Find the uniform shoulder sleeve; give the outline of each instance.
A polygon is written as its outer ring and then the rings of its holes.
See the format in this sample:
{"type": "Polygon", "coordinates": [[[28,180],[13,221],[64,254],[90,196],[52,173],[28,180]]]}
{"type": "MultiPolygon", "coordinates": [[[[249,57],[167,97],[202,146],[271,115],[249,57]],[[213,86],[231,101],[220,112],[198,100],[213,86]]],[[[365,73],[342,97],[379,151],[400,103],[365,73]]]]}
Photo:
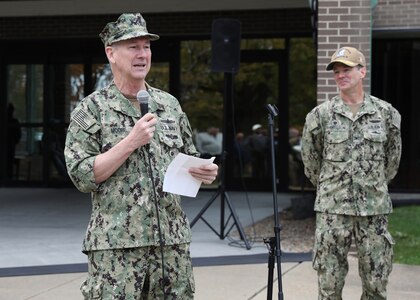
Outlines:
{"type": "Polygon", "coordinates": [[[305,126],[307,130],[316,134],[324,132],[325,123],[327,122],[330,115],[331,105],[331,100],[329,100],[319,105],[313,109],[312,110],[312,111],[307,114],[305,122],[305,126]]]}
{"type": "Polygon", "coordinates": [[[391,121],[392,125],[398,129],[399,131],[401,128],[401,116],[399,112],[393,107],[391,107],[391,121]]]}
{"type": "Polygon", "coordinates": [[[88,98],[87,98],[80,103],[74,110],[71,115],[71,123],[73,123],[79,127],[83,130],[90,133],[94,133],[98,131],[100,127],[99,121],[97,116],[98,114],[98,109],[95,104],[88,98]]]}
{"type": "Polygon", "coordinates": [[[89,98],[84,98],[72,113],[69,127],[67,133],[64,153],[65,157],[68,174],[77,188],[83,192],[90,192],[95,190],[99,187],[95,182],[93,170],[94,161],[97,155],[101,153],[100,124],[98,109],[95,105],[89,98]]]}
{"type": "Polygon", "coordinates": [[[370,96],[370,97],[372,101],[381,111],[385,113],[384,117],[388,120],[386,121],[395,128],[399,130],[401,129],[401,116],[397,109],[393,107],[390,103],[371,95],[370,96]]]}
{"type": "Polygon", "coordinates": [[[320,171],[322,156],[323,141],[322,126],[319,116],[319,108],[317,107],[310,112],[306,117],[305,123],[302,136],[302,145],[301,149],[302,161],[303,161],[305,174],[315,187],[318,183],[320,171]]]}
{"type": "Polygon", "coordinates": [[[371,97],[372,101],[374,102],[381,111],[386,121],[387,135],[387,140],[384,146],[386,155],[385,156],[385,176],[388,183],[396,176],[398,170],[401,157],[402,146],[401,135],[401,116],[397,109],[393,107],[390,103],[372,96],[371,97]]]}

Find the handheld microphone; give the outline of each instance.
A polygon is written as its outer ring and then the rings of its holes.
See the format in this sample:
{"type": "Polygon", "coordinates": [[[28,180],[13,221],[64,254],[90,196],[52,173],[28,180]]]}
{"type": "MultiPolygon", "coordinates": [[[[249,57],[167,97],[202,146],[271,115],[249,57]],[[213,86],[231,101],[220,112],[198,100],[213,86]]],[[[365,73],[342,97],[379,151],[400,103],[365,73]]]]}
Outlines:
{"type": "Polygon", "coordinates": [[[148,104],[150,96],[148,92],[145,90],[140,90],[137,94],[137,96],[136,96],[138,103],[139,101],[141,115],[143,116],[148,113],[149,109],[148,104]]]}

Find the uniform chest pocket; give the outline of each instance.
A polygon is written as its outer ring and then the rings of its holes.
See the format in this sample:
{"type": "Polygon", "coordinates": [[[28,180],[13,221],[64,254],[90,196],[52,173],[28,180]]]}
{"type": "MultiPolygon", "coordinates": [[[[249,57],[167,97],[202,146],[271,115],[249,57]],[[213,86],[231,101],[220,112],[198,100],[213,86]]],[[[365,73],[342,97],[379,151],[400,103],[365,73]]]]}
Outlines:
{"type": "Polygon", "coordinates": [[[370,160],[383,160],[385,156],[385,150],[384,150],[386,139],[387,141],[387,135],[383,129],[375,129],[367,128],[364,132],[364,147],[363,145],[364,151],[365,159],[370,160]]]}
{"type": "Polygon", "coordinates": [[[369,121],[364,127],[364,138],[369,141],[377,143],[381,143],[386,141],[387,139],[386,130],[385,132],[385,127],[382,120],[380,118],[370,119],[369,121]]]}
{"type": "Polygon", "coordinates": [[[364,131],[364,138],[369,141],[377,143],[381,143],[386,141],[387,139],[386,133],[382,130],[374,130],[368,129],[364,131]]]}
{"type": "Polygon", "coordinates": [[[158,129],[158,138],[161,145],[162,157],[167,157],[164,155],[168,155],[167,159],[171,160],[179,153],[184,145],[183,142],[179,122],[175,118],[169,117],[162,117],[159,122],[158,129]]]}
{"type": "Polygon", "coordinates": [[[159,132],[158,134],[158,138],[162,146],[160,149],[162,152],[162,159],[166,158],[170,160],[172,160],[177,154],[181,152],[181,148],[183,147],[183,142],[180,133],[159,132]]]}
{"type": "Polygon", "coordinates": [[[180,149],[183,145],[183,143],[179,124],[175,118],[167,117],[163,117],[159,120],[158,131],[158,136],[160,143],[162,143],[167,147],[180,149]]]}
{"type": "MultiPolygon", "coordinates": [[[[102,152],[107,152],[116,145],[128,135],[132,129],[133,125],[127,120],[124,122],[119,123],[115,122],[110,122],[104,123],[102,134],[102,152]]],[[[124,176],[128,174],[131,174],[136,171],[136,166],[132,163],[136,160],[133,158],[137,155],[137,151],[133,152],[121,166],[113,173],[112,177],[124,176]]]]}
{"type": "Polygon", "coordinates": [[[324,154],[323,152],[324,159],[332,161],[346,161],[348,158],[348,148],[349,144],[348,141],[350,136],[349,134],[349,130],[343,129],[337,130],[329,130],[325,133],[324,144],[324,154]]]}
{"type": "Polygon", "coordinates": [[[180,148],[183,146],[183,142],[181,136],[179,132],[160,132],[158,133],[159,139],[159,141],[169,148],[175,148],[179,149],[180,148]]]}
{"type": "Polygon", "coordinates": [[[349,131],[347,130],[330,130],[332,131],[328,131],[325,136],[325,140],[327,143],[336,144],[342,143],[348,140],[349,138],[349,131]]]}

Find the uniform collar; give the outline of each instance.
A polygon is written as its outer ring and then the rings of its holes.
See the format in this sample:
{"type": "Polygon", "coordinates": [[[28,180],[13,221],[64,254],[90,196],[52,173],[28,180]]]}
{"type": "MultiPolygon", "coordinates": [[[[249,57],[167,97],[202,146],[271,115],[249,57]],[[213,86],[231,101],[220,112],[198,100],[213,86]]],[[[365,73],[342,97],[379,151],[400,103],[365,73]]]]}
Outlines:
{"type": "MultiPolygon", "coordinates": [[[[336,96],[331,100],[332,102],[332,111],[336,113],[340,114],[351,119],[352,119],[352,113],[348,107],[344,102],[340,96],[336,96]]],[[[357,114],[357,117],[359,117],[366,114],[374,114],[376,111],[375,107],[369,95],[365,93],[364,96],[364,101],[360,108],[360,109],[357,114]]]]}
{"type": "MultiPolygon", "coordinates": [[[[111,82],[107,91],[107,95],[106,97],[109,102],[109,106],[113,109],[129,116],[134,117],[140,117],[139,111],[132,105],[130,100],[125,97],[119,90],[116,86],[114,82],[111,82]]],[[[146,89],[150,96],[149,103],[149,112],[153,113],[159,109],[163,109],[164,104],[161,99],[157,94],[156,90],[148,84],[146,82],[146,89]]]]}

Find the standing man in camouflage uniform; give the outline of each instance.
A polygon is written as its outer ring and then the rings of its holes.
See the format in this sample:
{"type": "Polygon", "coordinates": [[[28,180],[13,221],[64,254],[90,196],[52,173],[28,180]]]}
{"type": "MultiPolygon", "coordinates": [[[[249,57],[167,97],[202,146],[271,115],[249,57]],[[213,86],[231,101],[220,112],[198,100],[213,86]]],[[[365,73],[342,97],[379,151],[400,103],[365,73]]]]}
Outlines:
{"type": "MultiPolygon", "coordinates": [[[[199,156],[193,144],[192,133],[188,120],[179,103],[173,96],[147,84],[145,80],[151,65],[151,42],[160,36],[148,33],[145,20],[138,14],[122,14],[116,22],[108,23],[100,34],[114,77],[113,81],[106,87],[91,94],[81,101],[72,114],[66,141],[65,156],[69,175],[78,190],[92,193],[92,212],[82,250],[88,255],[88,277],[81,287],[85,299],[193,299],[194,285],[189,247],[191,240],[190,226],[180,204],[180,196],[163,192],[162,187],[164,175],[168,165],[179,152],[199,156]],[[142,117],[136,97],[140,89],[149,92],[149,112],[142,117]],[[164,264],[164,278],[162,278],[162,264],[164,264]]],[[[217,175],[217,165],[211,164],[190,169],[190,174],[204,183],[211,183],[217,175]]]]}
{"type": "Polygon", "coordinates": [[[359,265],[359,274],[362,280],[362,299],[386,299],[386,288],[389,275],[392,269],[393,240],[387,229],[388,215],[393,211],[387,185],[397,173],[401,154],[400,113],[388,103],[363,92],[362,82],[366,74],[366,65],[364,55],[353,47],[343,47],[335,52],[326,70],[333,70],[334,78],[341,94],[316,107],[307,115],[302,140],[302,156],[305,167],[305,174],[317,188],[317,194],[315,202],[316,226],[313,266],[318,273],[319,299],[337,300],[341,298],[345,277],[348,271],[347,255],[354,237],[359,265]]]}

